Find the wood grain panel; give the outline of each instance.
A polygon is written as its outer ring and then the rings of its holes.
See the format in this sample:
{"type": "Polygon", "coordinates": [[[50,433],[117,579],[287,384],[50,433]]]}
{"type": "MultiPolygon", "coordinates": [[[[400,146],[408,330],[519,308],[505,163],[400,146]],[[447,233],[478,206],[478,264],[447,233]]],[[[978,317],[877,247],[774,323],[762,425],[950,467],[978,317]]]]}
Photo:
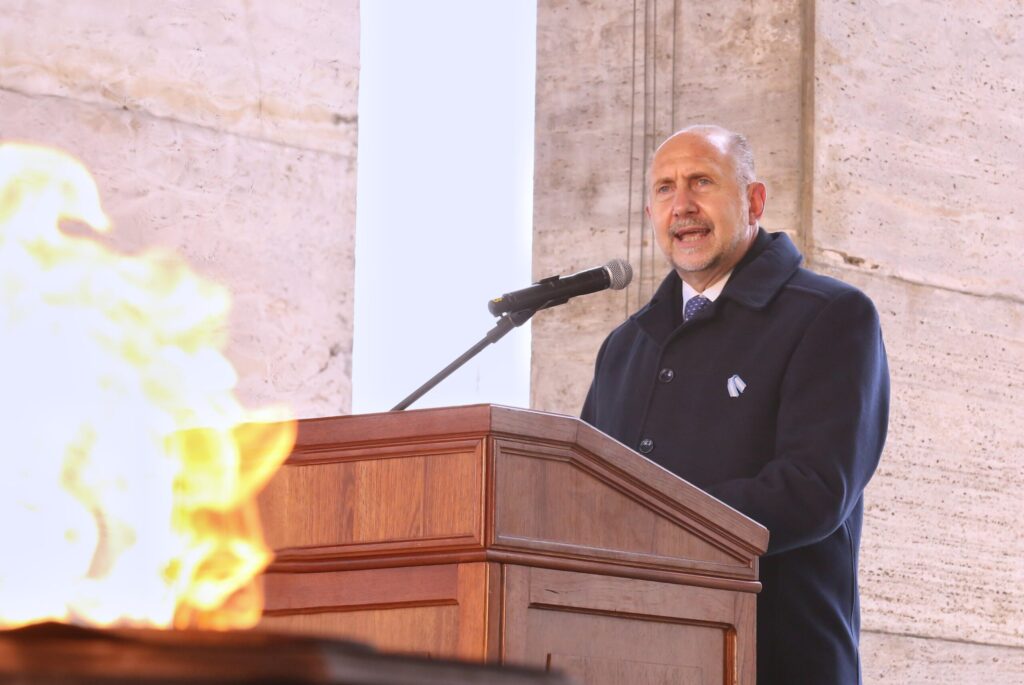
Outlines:
{"type": "Polygon", "coordinates": [[[621,578],[592,574],[580,574],[544,569],[529,569],[528,598],[529,605],[558,607],[565,610],[589,611],[610,614],[636,615],[669,620],[686,620],[730,626],[735,622],[737,595],[745,593],[621,578]]]}
{"type": "Polygon", "coordinates": [[[367,643],[385,651],[435,657],[456,655],[458,651],[458,607],[454,605],[445,606],[409,607],[371,610],[270,616],[263,618],[261,626],[271,630],[354,640],[367,643]]]}
{"type": "Polygon", "coordinates": [[[268,615],[354,609],[360,607],[374,607],[419,604],[455,604],[459,597],[459,568],[455,565],[434,565],[421,567],[404,567],[316,573],[268,573],[262,576],[266,598],[264,612],[268,615]]]}
{"type": "Polygon", "coordinates": [[[493,548],[527,550],[563,559],[590,559],[645,567],[647,571],[662,570],[756,580],[756,557],[767,543],[766,529],[595,430],[576,420],[548,415],[564,425],[576,427],[576,439],[570,444],[548,442],[546,431],[533,431],[534,441],[495,438],[492,443],[494,503],[493,548]]]}
{"type": "Polygon", "coordinates": [[[701,685],[730,683],[732,674],[724,671],[726,648],[726,632],[722,627],[652,619],[648,617],[623,615],[607,615],[559,611],[548,606],[530,608],[527,617],[527,663],[538,666],[545,661],[555,668],[563,667],[573,676],[586,676],[586,685],[619,685],[623,683],[648,682],[659,685],[675,685],[678,681],[673,678],[679,673],[685,673],[686,681],[701,685]],[[583,673],[575,671],[582,666],[583,673]]]}
{"type": "Polygon", "coordinates": [[[477,563],[458,564],[457,600],[459,609],[458,616],[458,637],[453,655],[466,659],[486,660],[489,650],[489,640],[493,639],[488,627],[488,608],[492,605],[491,594],[496,588],[490,586],[491,570],[496,568],[497,564],[477,563]]]}
{"type": "Polygon", "coordinates": [[[622,557],[623,553],[662,558],[660,563],[670,563],[675,559],[712,562],[725,565],[742,565],[741,560],[699,537],[694,531],[681,527],[679,521],[669,521],[637,499],[580,468],[567,458],[543,459],[534,454],[503,449],[496,466],[497,481],[495,522],[496,542],[515,537],[522,546],[545,541],[564,545],[567,554],[575,547],[584,548],[589,555],[622,557]],[[527,496],[534,506],[525,507],[517,500],[527,496]]]}
{"type": "Polygon", "coordinates": [[[687,683],[712,684],[752,683],[754,670],[754,624],[748,621],[754,598],[748,594],[640,580],[513,566],[505,567],[505,598],[506,630],[503,641],[505,661],[540,666],[560,666],[589,683],[687,683]]]}
{"type": "Polygon", "coordinates": [[[474,563],[311,573],[270,573],[265,575],[266,604],[262,626],[275,630],[340,637],[368,642],[383,649],[481,661],[486,659],[497,637],[495,627],[489,628],[488,607],[500,604],[489,595],[501,589],[490,582],[498,577],[496,564],[474,563]]]}
{"type": "Polygon", "coordinates": [[[336,555],[386,551],[390,548],[433,547],[452,545],[482,544],[483,515],[482,510],[482,447],[479,441],[463,444],[459,450],[445,451],[444,445],[435,445],[427,454],[393,452],[380,459],[346,453],[342,460],[328,462],[299,460],[288,464],[274,477],[259,499],[269,543],[285,558],[304,548],[313,548],[316,553],[336,555]]]}
{"type": "Polygon", "coordinates": [[[525,436],[541,437],[546,441],[552,443],[573,443],[577,440],[579,421],[569,420],[563,415],[531,410],[492,405],[490,429],[495,436],[518,438],[525,436]]]}
{"type": "Polygon", "coordinates": [[[491,419],[491,406],[482,404],[460,407],[458,413],[446,408],[414,410],[362,415],[358,417],[336,416],[304,420],[300,423],[295,450],[297,455],[329,448],[333,445],[358,445],[371,447],[375,445],[394,445],[425,440],[425,436],[480,436],[488,431],[491,419]]]}

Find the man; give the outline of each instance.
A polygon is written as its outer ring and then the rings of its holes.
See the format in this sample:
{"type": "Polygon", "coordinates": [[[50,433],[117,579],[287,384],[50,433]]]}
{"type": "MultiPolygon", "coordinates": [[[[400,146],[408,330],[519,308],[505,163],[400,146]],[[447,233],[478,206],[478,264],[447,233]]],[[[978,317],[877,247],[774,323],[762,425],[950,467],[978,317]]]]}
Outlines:
{"type": "Polygon", "coordinates": [[[888,370],[876,310],[866,296],[853,287],[800,268],[801,256],[785,233],[768,234],[758,227],[766,202],[766,186],[755,180],[752,155],[745,138],[717,126],[696,126],[675,133],[657,149],[650,168],[648,212],[659,246],[674,266],[649,303],[611,333],[599,351],[594,378],[581,418],[769,528],[771,541],[759,568],[763,588],[758,597],[758,685],[844,685],[860,683],[857,563],[863,516],[862,492],[878,463],[887,427],[889,392],[888,370]]]}

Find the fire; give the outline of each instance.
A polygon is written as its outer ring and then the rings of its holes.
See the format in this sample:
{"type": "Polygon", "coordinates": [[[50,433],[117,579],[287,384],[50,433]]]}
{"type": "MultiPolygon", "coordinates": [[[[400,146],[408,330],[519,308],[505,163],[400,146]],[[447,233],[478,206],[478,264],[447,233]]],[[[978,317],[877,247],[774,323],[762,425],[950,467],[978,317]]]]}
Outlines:
{"type": "Polygon", "coordinates": [[[296,426],[281,409],[247,413],[233,396],[236,373],[221,351],[230,296],[223,288],[199,278],[172,256],[155,252],[137,256],[120,255],[104,247],[83,229],[77,236],[60,229],[61,220],[83,223],[100,233],[110,229],[94,182],[81,164],[57,150],[6,143],[0,146],[0,461],[0,628],[49,620],[100,626],[236,628],[253,626],[260,618],[262,600],[255,577],[272,558],[262,539],[254,497],[290,451],[296,426]]]}

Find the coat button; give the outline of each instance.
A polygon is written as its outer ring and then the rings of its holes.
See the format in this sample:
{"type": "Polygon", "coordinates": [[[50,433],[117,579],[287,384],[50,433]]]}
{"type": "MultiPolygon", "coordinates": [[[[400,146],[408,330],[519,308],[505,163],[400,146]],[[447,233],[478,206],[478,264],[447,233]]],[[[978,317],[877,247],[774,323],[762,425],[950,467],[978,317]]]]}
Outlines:
{"type": "Polygon", "coordinates": [[[664,368],[659,372],[658,376],[658,380],[663,383],[668,383],[672,381],[674,377],[674,371],[670,368],[664,368]]]}
{"type": "Polygon", "coordinates": [[[654,447],[654,443],[652,439],[648,438],[644,438],[639,444],[639,451],[644,454],[648,454],[652,451],[654,447]]]}

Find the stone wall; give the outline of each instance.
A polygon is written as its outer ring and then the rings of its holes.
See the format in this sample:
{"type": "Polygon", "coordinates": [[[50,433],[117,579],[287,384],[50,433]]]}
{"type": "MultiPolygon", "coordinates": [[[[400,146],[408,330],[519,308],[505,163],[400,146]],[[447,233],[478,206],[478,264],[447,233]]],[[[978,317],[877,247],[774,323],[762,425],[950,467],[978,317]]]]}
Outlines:
{"type": "Polygon", "coordinates": [[[890,356],[894,392],[890,436],[881,467],[867,494],[866,533],[862,569],[868,672],[878,682],[1024,682],[1024,539],[1019,528],[1024,510],[1024,401],[1024,285],[1020,264],[1024,217],[1013,205],[1022,195],[1017,181],[1024,170],[1024,120],[1019,116],[1024,87],[1024,10],[1019,3],[819,3],[814,30],[814,95],[811,245],[813,266],[862,287],[879,305],[890,356]],[[922,668],[921,675],[908,679],[907,661],[922,668]],[[951,664],[937,669],[934,660],[951,664]]]}
{"type": "Polygon", "coordinates": [[[865,684],[1024,682],[1024,538],[1019,531],[1024,507],[1024,291],[1016,239],[1024,234],[1015,178],[1024,170],[1024,76],[1024,13],[1019,3],[970,3],[807,0],[701,3],[688,0],[594,1],[542,0],[539,5],[534,271],[539,278],[627,256],[639,274],[627,292],[596,295],[538,315],[533,322],[532,406],[541,409],[578,414],[598,347],[606,332],[644,302],[669,268],[654,245],[643,215],[643,172],[658,141],[686,124],[715,121],[748,133],[758,157],[759,175],[770,188],[764,227],[793,234],[812,268],[849,281],[869,293],[881,312],[892,372],[893,406],[889,440],[878,473],[869,487],[861,571],[865,684]]]}
{"type": "Polygon", "coordinates": [[[0,0],[0,140],[15,139],[63,148],[82,160],[94,175],[114,227],[111,243],[126,252],[159,246],[177,251],[199,272],[227,286],[234,295],[229,354],[240,374],[239,395],[250,406],[286,402],[302,417],[344,413],[350,408],[359,42],[358,0],[237,3],[229,0],[178,0],[156,3],[116,1],[0,0]]]}

